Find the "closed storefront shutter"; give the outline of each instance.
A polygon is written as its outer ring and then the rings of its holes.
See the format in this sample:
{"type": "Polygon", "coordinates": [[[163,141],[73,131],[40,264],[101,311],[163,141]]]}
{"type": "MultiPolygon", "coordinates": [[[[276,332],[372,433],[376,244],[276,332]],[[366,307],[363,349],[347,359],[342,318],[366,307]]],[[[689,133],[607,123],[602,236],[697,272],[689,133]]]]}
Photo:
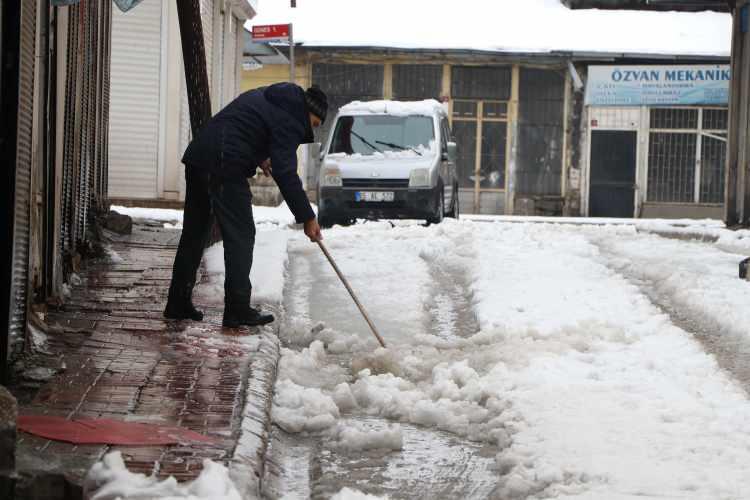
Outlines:
{"type": "Polygon", "coordinates": [[[32,131],[34,111],[34,92],[36,21],[36,1],[23,1],[21,5],[20,29],[19,88],[15,187],[14,230],[11,291],[10,295],[11,301],[8,330],[10,339],[21,339],[25,329],[28,285],[30,227],[30,198],[32,162],[32,131]]]}
{"type": "Polygon", "coordinates": [[[214,33],[214,0],[200,0],[202,25],[204,36],[204,43],[206,58],[206,68],[208,77],[210,93],[212,99],[212,103],[215,109],[216,104],[213,86],[213,63],[214,33]]]}
{"type": "Polygon", "coordinates": [[[109,195],[113,197],[138,198],[157,198],[157,192],[160,104],[161,25],[162,1],[141,2],[137,8],[124,14],[115,8],[112,18],[112,38],[110,136],[109,156],[110,168],[109,195]]]}
{"type": "Polygon", "coordinates": [[[236,17],[230,15],[231,19],[229,32],[226,37],[226,45],[225,49],[226,59],[226,88],[225,105],[232,101],[236,94],[236,66],[237,62],[236,53],[237,21],[236,17]]]}

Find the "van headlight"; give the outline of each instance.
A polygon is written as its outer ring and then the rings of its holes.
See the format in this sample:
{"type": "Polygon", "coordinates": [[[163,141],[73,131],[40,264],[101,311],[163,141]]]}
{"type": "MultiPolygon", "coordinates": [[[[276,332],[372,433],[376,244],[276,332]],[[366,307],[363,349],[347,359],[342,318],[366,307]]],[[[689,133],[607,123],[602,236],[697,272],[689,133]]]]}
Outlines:
{"type": "Polygon", "coordinates": [[[417,169],[413,169],[410,174],[409,183],[409,188],[420,187],[430,187],[430,173],[429,169],[419,168],[417,169]]]}
{"type": "Polygon", "coordinates": [[[323,186],[330,187],[342,187],[342,181],[341,172],[339,168],[333,167],[325,168],[323,175],[323,186]]]}

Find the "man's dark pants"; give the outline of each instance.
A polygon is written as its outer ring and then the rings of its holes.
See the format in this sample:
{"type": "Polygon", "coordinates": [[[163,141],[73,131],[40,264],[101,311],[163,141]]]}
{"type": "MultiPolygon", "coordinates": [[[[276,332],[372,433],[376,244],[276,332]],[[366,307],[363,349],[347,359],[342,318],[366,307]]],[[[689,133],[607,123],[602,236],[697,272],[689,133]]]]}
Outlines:
{"type": "Polygon", "coordinates": [[[251,285],[249,276],[252,263],[255,234],[255,228],[252,210],[252,195],[246,178],[225,178],[209,175],[205,170],[186,164],[186,194],[182,233],[174,263],[171,288],[178,290],[192,289],[211,227],[211,214],[213,210],[219,224],[224,244],[224,253],[226,274],[225,279],[225,303],[227,307],[246,307],[250,305],[251,285]]]}

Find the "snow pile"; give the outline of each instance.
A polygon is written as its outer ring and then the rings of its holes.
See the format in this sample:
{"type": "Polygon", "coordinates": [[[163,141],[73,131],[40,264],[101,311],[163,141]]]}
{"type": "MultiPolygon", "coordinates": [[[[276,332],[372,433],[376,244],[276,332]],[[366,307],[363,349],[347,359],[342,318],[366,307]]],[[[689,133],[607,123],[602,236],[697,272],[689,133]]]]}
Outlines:
{"type": "Polygon", "coordinates": [[[175,209],[160,209],[154,208],[128,207],[113,205],[109,209],[136,219],[145,219],[163,222],[167,222],[172,223],[177,222],[181,225],[183,221],[183,211],[175,209]]]}
{"type": "MultiPolygon", "coordinates": [[[[144,219],[165,222],[164,227],[171,229],[182,229],[183,225],[183,210],[134,207],[127,207],[114,205],[109,208],[121,214],[137,219],[144,219]]],[[[256,225],[269,224],[283,226],[295,224],[295,219],[285,202],[282,202],[278,207],[270,207],[255,205],[253,207],[253,214],[256,225]]],[[[313,211],[318,210],[313,204],[313,211]]]]}
{"type": "MultiPolygon", "coordinates": [[[[288,229],[280,229],[273,228],[257,230],[250,277],[252,286],[252,302],[259,302],[280,303],[283,297],[284,271],[288,257],[286,247],[290,238],[294,237],[296,233],[288,229]]],[[[195,296],[206,302],[218,304],[223,303],[225,274],[224,249],[223,242],[218,242],[204,252],[204,263],[208,276],[208,281],[200,283],[195,288],[195,296]]]]}
{"type": "Polygon", "coordinates": [[[283,349],[273,403],[272,416],[275,423],[289,432],[312,432],[324,430],[333,426],[340,415],[339,408],[331,392],[338,384],[349,378],[344,369],[338,365],[329,363],[322,342],[314,341],[309,347],[300,352],[283,349]]]}
{"type": "Polygon", "coordinates": [[[468,49],[498,52],[532,52],[577,51],[605,53],[720,55],[728,56],[730,52],[731,15],[710,12],[690,13],[602,10],[569,10],[558,0],[488,1],[484,0],[466,0],[459,5],[449,0],[380,0],[377,9],[368,9],[364,16],[361,3],[347,0],[317,0],[313,2],[302,2],[295,8],[290,8],[288,2],[268,2],[246,26],[294,22],[294,41],[309,46],[350,46],[437,49],[468,49]]]}
{"type": "MultiPolygon", "coordinates": [[[[295,218],[285,202],[283,202],[276,207],[271,207],[256,205],[253,206],[253,215],[256,225],[270,224],[273,225],[284,226],[296,224],[295,218]]],[[[315,204],[311,204],[314,212],[317,213],[317,207],[315,204]]]]}
{"type": "Polygon", "coordinates": [[[274,395],[272,414],[273,421],[283,429],[289,432],[295,433],[304,431],[313,432],[324,430],[333,426],[340,415],[338,407],[332,398],[320,389],[304,387],[286,379],[277,382],[274,395]]]}
{"type": "Polygon", "coordinates": [[[332,497],[331,496],[331,500],[387,500],[389,497],[381,497],[368,494],[364,493],[360,491],[349,488],[344,488],[332,497]]]}
{"type": "Polygon", "coordinates": [[[409,102],[385,100],[364,101],[354,101],[340,108],[339,113],[343,115],[376,114],[385,114],[395,116],[435,116],[445,111],[444,105],[433,99],[428,99],[421,101],[413,101],[409,102]]]}
{"type": "Polygon", "coordinates": [[[334,432],[334,446],[348,451],[363,451],[379,449],[384,450],[403,450],[403,436],[400,426],[396,425],[392,425],[380,430],[368,430],[353,426],[348,425],[337,427],[334,432]]]}
{"type": "Polygon", "coordinates": [[[84,481],[84,496],[91,500],[112,500],[132,498],[143,499],[147,498],[201,500],[241,500],[241,496],[229,476],[227,468],[209,460],[204,461],[202,471],[198,478],[187,484],[178,484],[174,476],[161,481],[154,477],[129,472],[125,466],[121,453],[118,451],[109,453],[89,470],[84,481]]]}

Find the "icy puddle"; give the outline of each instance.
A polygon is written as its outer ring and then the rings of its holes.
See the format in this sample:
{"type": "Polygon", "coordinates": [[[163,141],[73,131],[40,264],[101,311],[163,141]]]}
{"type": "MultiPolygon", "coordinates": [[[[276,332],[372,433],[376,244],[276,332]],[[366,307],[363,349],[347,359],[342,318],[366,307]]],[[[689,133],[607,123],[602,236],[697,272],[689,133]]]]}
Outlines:
{"type": "Polygon", "coordinates": [[[680,303],[747,332],[750,318],[740,304],[750,303],[750,287],[727,281],[728,260],[685,241],[670,247],[638,236],[632,228],[589,228],[536,224],[449,222],[436,226],[368,224],[325,232],[328,246],[386,339],[390,349],[379,349],[348,295],[316,248],[300,239],[290,241],[282,332],[284,343],[272,415],[276,426],[265,485],[267,497],[327,498],[344,487],[393,498],[605,499],[739,499],[750,484],[750,404],[746,394],[697,341],[627,278],[597,245],[601,238],[617,246],[616,251],[645,272],[663,293],[680,303]],[[662,272],[667,258],[673,265],[671,273],[662,272]]]}

